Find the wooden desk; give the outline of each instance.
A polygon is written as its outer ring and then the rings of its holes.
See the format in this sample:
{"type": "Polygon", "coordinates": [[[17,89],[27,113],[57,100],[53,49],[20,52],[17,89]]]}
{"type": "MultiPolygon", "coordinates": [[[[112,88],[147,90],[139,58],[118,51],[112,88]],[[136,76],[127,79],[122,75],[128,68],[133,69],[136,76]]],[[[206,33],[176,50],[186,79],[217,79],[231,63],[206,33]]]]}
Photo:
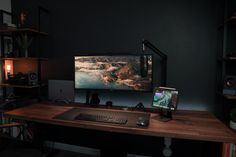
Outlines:
{"type": "Polygon", "coordinates": [[[33,104],[35,105],[28,106],[4,113],[4,115],[9,116],[13,118],[36,122],[66,126],[106,131],[121,133],[128,133],[142,135],[152,136],[167,137],[176,138],[197,140],[210,141],[230,143],[236,143],[236,136],[235,132],[230,129],[226,126],[219,120],[215,116],[208,112],[204,111],[179,111],[175,112],[173,116],[173,120],[168,122],[161,122],[157,119],[158,115],[154,113],[151,113],[150,123],[148,128],[132,128],[119,126],[107,125],[103,125],[100,123],[89,122],[67,121],[63,120],[53,119],[53,117],[71,109],[73,107],[58,106],[39,104],[33,104]]]}
{"type": "Polygon", "coordinates": [[[111,125],[92,122],[68,121],[63,120],[53,119],[53,117],[71,109],[72,107],[50,105],[40,104],[33,104],[33,105],[17,109],[10,111],[4,113],[5,115],[16,119],[20,119],[28,121],[64,126],[76,128],[80,128],[92,130],[96,130],[110,132],[130,134],[140,135],[147,136],[164,137],[195,140],[208,141],[227,143],[236,143],[236,136],[235,132],[230,129],[226,126],[219,120],[215,116],[208,112],[204,111],[176,111],[173,115],[173,120],[166,122],[160,122],[158,119],[158,114],[151,113],[150,122],[148,128],[134,128],[118,126],[111,125]]]}

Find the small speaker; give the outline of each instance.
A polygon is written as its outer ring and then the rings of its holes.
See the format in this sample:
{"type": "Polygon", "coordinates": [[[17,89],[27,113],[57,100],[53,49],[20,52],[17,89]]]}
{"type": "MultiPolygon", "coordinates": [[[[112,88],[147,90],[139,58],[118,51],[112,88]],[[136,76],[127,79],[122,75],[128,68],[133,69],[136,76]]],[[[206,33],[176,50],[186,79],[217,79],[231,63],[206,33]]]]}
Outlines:
{"type": "Polygon", "coordinates": [[[38,77],[36,73],[32,72],[30,73],[28,73],[28,84],[31,85],[37,85],[38,83],[38,77]]]}
{"type": "Polygon", "coordinates": [[[236,95],[236,76],[226,76],[224,80],[224,83],[223,94],[232,95],[236,95]]]}
{"type": "Polygon", "coordinates": [[[236,76],[226,76],[224,80],[224,88],[232,89],[236,89],[236,76]]]}

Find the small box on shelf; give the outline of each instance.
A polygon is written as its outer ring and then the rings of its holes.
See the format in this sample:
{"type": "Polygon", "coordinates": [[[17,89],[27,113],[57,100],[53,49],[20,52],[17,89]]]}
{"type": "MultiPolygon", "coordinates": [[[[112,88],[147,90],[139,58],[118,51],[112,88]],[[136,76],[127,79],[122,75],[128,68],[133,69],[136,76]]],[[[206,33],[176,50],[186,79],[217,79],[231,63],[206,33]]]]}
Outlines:
{"type": "Polygon", "coordinates": [[[227,88],[223,89],[223,95],[228,95],[233,96],[231,95],[236,95],[236,90],[234,89],[225,89],[227,88]]]}

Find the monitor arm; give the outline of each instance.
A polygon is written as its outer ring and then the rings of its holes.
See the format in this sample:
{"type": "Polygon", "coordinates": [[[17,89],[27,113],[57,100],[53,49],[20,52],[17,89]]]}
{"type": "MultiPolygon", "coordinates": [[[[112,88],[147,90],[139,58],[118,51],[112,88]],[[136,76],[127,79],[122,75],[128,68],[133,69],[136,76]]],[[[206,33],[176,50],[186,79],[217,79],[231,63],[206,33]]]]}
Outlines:
{"type": "Polygon", "coordinates": [[[162,52],[151,43],[147,40],[143,40],[142,43],[143,48],[143,52],[145,52],[145,47],[147,47],[157,54],[161,59],[163,63],[163,74],[164,80],[163,85],[166,86],[167,74],[167,60],[168,56],[164,53],[162,52]]]}

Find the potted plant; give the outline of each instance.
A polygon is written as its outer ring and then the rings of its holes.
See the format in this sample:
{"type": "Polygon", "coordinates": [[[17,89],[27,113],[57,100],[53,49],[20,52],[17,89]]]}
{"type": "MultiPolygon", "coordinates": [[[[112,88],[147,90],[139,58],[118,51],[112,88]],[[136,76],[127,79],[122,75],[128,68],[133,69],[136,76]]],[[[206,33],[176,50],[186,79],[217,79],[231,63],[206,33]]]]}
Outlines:
{"type": "Polygon", "coordinates": [[[236,130],[236,108],[233,108],[230,112],[230,119],[231,117],[230,123],[230,127],[235,130],[236,130]]]}
{"type": "Polygon", "coordinates": [[[28,35],[26,34],[22,34],[22,35],[17,37],[16,40],[19,47],[21,53],[23,53],[25,57],[28,57],[28,49],[32,42],[33,38],[28,38],[28,35]]]}

